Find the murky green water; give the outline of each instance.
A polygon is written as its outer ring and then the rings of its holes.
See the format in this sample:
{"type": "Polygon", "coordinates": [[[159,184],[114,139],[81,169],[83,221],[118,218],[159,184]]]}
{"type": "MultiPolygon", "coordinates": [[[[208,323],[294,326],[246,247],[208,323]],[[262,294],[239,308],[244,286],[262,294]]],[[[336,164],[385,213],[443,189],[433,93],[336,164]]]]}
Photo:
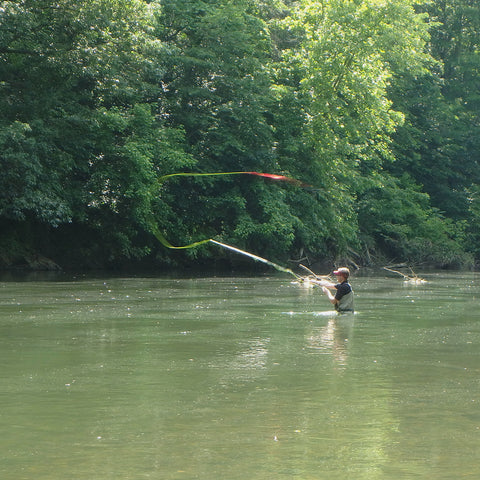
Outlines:
{"type": "Polygon", "coordinates": [[[286,277],[168,279],[164,278],[82,279],[66,281],[0,282],[0,477],[4,480],[47,480],[200,479],[204,480],[349,479],[437,479],[480,478],[480,283],[474,273],[430,273],[425,285],[412,286],[384,272],[379,276],[354,278],[358,314],[336,316],[322,293],[292,283],[286,277]]]}

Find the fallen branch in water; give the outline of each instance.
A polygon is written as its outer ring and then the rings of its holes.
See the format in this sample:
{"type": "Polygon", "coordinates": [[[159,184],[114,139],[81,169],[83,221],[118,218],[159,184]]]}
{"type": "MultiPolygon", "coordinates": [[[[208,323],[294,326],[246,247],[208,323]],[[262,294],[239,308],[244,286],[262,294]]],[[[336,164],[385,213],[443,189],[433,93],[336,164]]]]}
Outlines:
{"type": "Polygon", "coordinates": [[[412,276],[408,275],[396,270],[394,270],[388,267],[384,267],[382,268],[386,270],[400,275],[403,277],[405,282],[417,284],[426,283],[426,280],[417,276],[411,267],[407,267],[411,270],[412,276]]]}
{"type": "Polygon", "coordinates": [[[322,286],[322,284],[328,283],[332,282],[331,278],[327,275],[318,275],[310,269],[302,264],[299,264],[299,266],[309,273],[310,273],[310,275],[298,278],[302,283],[322,286]]]}

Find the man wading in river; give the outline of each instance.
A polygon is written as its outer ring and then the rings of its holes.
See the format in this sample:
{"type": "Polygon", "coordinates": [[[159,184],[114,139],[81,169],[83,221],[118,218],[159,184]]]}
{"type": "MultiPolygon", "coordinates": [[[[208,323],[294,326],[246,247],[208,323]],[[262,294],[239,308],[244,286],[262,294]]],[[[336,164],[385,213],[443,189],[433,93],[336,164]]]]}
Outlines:
{"type": "Polygon", "coordinates": [[[333,272],[339,283],[335,284],[321,282],[322,289],[338,312],[354,312],[353,291],[351,285],[347,282],[350,275],[350,270],[344,266],[333,272]],[[335,296],[329,289],[336,290],[335,296]]]}

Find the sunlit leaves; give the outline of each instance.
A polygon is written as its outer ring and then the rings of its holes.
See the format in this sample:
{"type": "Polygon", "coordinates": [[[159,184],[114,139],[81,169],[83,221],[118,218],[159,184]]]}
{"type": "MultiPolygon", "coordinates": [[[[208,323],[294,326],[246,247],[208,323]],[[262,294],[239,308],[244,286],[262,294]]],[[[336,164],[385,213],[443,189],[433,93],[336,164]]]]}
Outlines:
{"type": "MultiPolygon", "coordinates": [[[[395,75],[404,70],[420,73],[425,71],[431,60],[425,49],[429,36],[426,16],[415,11],[413,2],[397,1],[333,1],[328,2],[304,1],[284,22],[290,30],[303,31],[300,47],[287,52],[287,56],[301,66],[298,71],[302,73],[299,89],[302,93],[304,114],[303,136],[310,143],[315,173],[320,173],[321,183],[327,191],[325,199],[335,206],[334,215],[337,223],[335,231],[340,238],[337,243],[338,251],[345,251],[347,244],[356,245],[357,232],[368,232],[370,227],[361,224],[364,217],[361,209],[368,208],[368,201],[364,194],[368,177],[382,172],[385,162],[391,162],[394,158],[391,148],[392,135],[404,120],[404,112],[394,110],[389,94],[389,87],[395,75]],[[356,214],[360,215],[360,226],[357,226],[356,214]]],[[[328,235],[334,235],[333,228],[328,235]]]]}
{"type": "MultiPolygon", "coordinates": [[[[0,2],[0,159],[3,175],[0,179],[0,219],[54,226],[74,243],[84,233],[91,250],[110,259],[144,255],[154,243],[147,230],[152,217],[179,244],[213,236],[280,260],[304,250],[313,257],[337,257],[380,247],[392,255],[415,255],[415,249],[427,244],[443,259],[449,255],[438,246],[463,241],[463,222],[470,217],[477,224],[478,142],[478,67],[478,8],[471,1],[433,2],[423,7],[414,0],[303,0],[299,2],[276,0],[68,0],[26,0],[0,2]],[[160,185],[156,180],[164,174],[190,170],[201,172],[250,170],[288,175],[315,186],[312,191],[269,184],[262,179],[192,179],[160,185]],[[429,205],[432,201],[461,221],[449,223],[429,205]]],[[[212,255],[206,247],[194,255],[212,255]]],[[[474,226],[465,231],[475,240],[474,226]]]]}

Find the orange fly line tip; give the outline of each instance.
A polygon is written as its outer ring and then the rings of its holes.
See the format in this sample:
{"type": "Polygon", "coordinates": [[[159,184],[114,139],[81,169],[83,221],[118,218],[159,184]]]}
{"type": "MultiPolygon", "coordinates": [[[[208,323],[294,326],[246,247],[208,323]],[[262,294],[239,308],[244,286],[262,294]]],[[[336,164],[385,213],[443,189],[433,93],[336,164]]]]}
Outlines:
{"type": "MultiPolygon", "coordinates": [[[[212,239],[206,239],[182,246],[175,246],[170,243],[160,231],[156,223],[151,219],[150,226],[153,234],[164,247],[171,249],[190,249],[208,243],[213,243],[224,248],[249,257],[255,260],[269,265],[278,270],[292,275],[298,277],[292,270],[258,256],[212,239]]],[[[182,172],[165,175],[159,178],[160,182],[169,178],[177,176],[209,176],[232,175],[253,175],[274,180],[284,181],[300,187],[307,188],[311,186],[293,178],[282,175],[276,174],[265,173],[253,171],[248,172],[244,171],[236,172],[197,173],[193,172],[182,172]]]]}

